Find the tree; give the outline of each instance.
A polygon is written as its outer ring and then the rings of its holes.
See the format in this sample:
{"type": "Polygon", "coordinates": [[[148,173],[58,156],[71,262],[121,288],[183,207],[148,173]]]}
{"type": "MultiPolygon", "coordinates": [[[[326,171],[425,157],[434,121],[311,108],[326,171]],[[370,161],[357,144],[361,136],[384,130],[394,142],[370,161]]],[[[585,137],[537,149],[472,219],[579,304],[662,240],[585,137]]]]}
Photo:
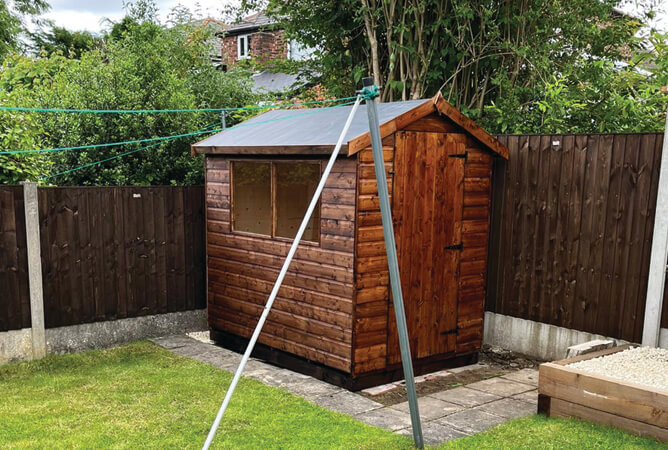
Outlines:
{"type": "MultiPolygon", "coordinates": [[[[184,22],[165,28],[154,17],[137,14],[123,21],[125,27],[112,38],[106,38],[102,47],[82,52],[78,60],[54,54],[40,58],[17,55],[9,59],[0,73],[0,102],[6,105],[46,108],[89,109],[196,109],[247,106],[259,100],[251,91],[251,81],[248,72],[218,72],[208,59],[209,29],[184,22]]],[[[39,126],[31,127],[31,136],[37,136],[32,142],[10,142],[4,149],[55,148],[127,141],[189,133],[209,125],[220,125],[220,114],[216,112],[199,112],[152,114],[73,114],[20,112],[20,117],[39,126]]],[[[167,141],[162,145],[115,159],[107,163],[71,172],[48,179],[51,183],[80,185],[103,184],[194,184],[203,182],[201,158],[192,158],[188,145],[204,136],[167,141]]],[[[141,145],[133,145],[80,151],[52,152],[38,157],[46,158],[51,167],[47,172],[43,166],[31,169],[28,178],[61,172],[135,149],[141,145]]],[[[0,181],[15,181],[21,174],[5,165],[0,168],[0,181]]],[[[0,127],[8,127],[19,113],[0,113],[0,127]]],[[[12,155],[12,161],[17,162],[37,161],[38,155],[12,155]]]]}
{"type": "MultiPolygon", "coordinates": [[[[630,54],[647,53],[636,33],[642,25],[640,20],[616,12],[617,0],[532,0],[521,2],[503,0],[485,1],[473,0],[346,0],[340,1],[288,0],[268,0],[268,12],[283,20],[289,34],[306,44],[320,47],[321,81],[334,91],[338,89],[350,93],[363,74],[373,74],[377,84],[383,85],[382,101],[429,97],[441,89],[447,100],[494,131],[509,130],[507,122],[513,123],[534,108],[539,109],[535,102],[544,98],[556,78],[587,76],[592,85],[601,85],[603,77],[612,83],[611,65],[628,60],[630,54]],[[512,120],[497,122],[498,115],[513,116],[512,120]]],[[[258,8],[263,4],[247,0],[244,8],[258,8]]],[[[643,72],[634,71],[643,79],[643,72]]],[[[639,91],[631,96],[638,99],[639,91]]]]}
{"type": "Polygon", "coordinates": [[[0,63],[9,53],[19,50],[21,44],[19,38],[21,33],[25,31],[23,22],[24,16],[34,16],[42,13],[49,9],[48,3],[44,0],[15,0],[10,3],[6,0],[0,0],[0,63]]]}
{"type": "Polygon", "coordinates": [[[42,52],[48,55],[58,52],[65,56],[77,59],[80,58],[82,53],[101,46],[102,42],[101,38],[95,36],[87,31],[70,31],[64,28],[51,25],[50,29],[31,34],[33,48],[38,55],[42,52]]]}

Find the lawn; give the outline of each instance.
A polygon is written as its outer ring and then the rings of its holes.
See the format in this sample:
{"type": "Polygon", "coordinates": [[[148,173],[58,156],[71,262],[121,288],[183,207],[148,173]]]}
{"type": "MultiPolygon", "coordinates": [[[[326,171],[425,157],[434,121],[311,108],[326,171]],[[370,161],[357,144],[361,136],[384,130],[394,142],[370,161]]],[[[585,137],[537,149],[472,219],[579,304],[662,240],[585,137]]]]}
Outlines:
{"type": "MultiPolygon", "coordinates": [[[[88,447],[139,448],[200,448],[231,377],[229,373],[195,361],[177,356],[148,342],[140,342],[111,350],[93,351],[74,355],[50,356],[40,361],[8,364],[0,368],[0,448],[74,448],[88,447]]],[[[360,423],[344,415],[325,410],[291,394],[246,378],[240,384],[218,432],[214,448],[411,448],[411,441],[404,437],[360,423]]],[[[573,420],[553,420],[537,417],[510,422],[487,433],[445,444],[439,448],[518,448],[522,447],[581,448],[644,448],[661,445],[654,441],[638,438],[620,431],[573,420]]]]}

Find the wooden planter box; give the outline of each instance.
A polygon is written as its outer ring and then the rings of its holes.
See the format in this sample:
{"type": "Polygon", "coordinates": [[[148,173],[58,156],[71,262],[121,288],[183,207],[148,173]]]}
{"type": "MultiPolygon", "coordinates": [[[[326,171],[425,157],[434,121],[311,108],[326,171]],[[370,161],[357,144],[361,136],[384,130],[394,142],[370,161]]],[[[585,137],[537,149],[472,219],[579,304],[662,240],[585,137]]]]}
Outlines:
{"type": "Polygon", "coordinates": [[[567,366],[572,363],[618,352],[630,347],[621,346],[581,356],[554,362],[541,364],[539,370],[539,389],[538,412],[545,414],[549,417],[576,417],[600,424],[618,427],[639,435],[649,436],[668,443],[668,391],[662,389],[646,387],[600,375],[592,374],[567,366]]]}

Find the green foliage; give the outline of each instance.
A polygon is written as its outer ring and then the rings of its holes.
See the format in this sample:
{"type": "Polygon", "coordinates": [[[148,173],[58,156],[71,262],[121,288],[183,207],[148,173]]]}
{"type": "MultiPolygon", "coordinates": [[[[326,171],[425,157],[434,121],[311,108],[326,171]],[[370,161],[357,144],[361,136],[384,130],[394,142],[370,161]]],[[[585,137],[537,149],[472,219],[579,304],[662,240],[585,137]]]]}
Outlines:
{"type": "MultiPolygon", "coordinates": [[[[0,76],[0,91],[5,105],[51,108],[94,109],[196,109],[246,106],[257,102],[258,98],[252,93],[249,74],[245,71],[219,72],[207,59],[210,33],[206,27],[196,27],[187,22],[174,24],[168,28],[157,23],[151,4],[130,7],[131,15],[105,39],[103,47],[81,52],[79,59],[66,58],[57,52],[41,58],[18,56],[8,59],[0,76]]],[[[5,150],[22,150],[28,148],[52,148],[125,141],[187,133],[221,121],[219,113],[192,113],[141,114],[85,114],[37,113],[23,114],[41,126],[32,133],[37,141],[12,144],[5,150]]],[[[152,185],[165,184],[198,184],[203,182],[202,159],[190,157],[189,144],[202,138],[179,139],[99,165],[49,179],[51,183],[72,185],[115,184],[152,185]]],[[[83,151],[53,152],[46,156],[27,156],[13,160],[48,160],[53,174],[129,151],[136,147],[112,147],[83,151]]],[[[17,174],[13,167],[4,166],[0,170],[0,182],[8,182],[25,175],[34,180],[36,174],[49,175],[41,165],[26,174],[17,174]]],[[[7,113],[0,113],[2,123],[10,120],[7,113]]],[[[228,125],[234,124],[234,117],[229,117],[228,125]]]]}
{"type": "Polygon", "coordinates": [[[43,52],[49,55],[55,53],[59,53],[67,57],[79,59],[82,53],[101,46],[102,44],[102,39],[94,36],[88,31],[77,31],[73,32],[61,27],[53,26],[49,30],[45,30],[32,34],[33,47],[37,53],[43,52]]]}
{"type": "Polygon", "coordinates": [[[623,67],[618,67],[610,61],[602,59],[594,60],[581,58],[566,72],[552,76],[545,82],[543,92],[537,95],[536,100],[525,105],[519,105],[511,99],[503,99],[487,107],[481,123],[489,128],[505,133],[530,133],[536,130],[551,133],[632,132],[662,131],[664,125],[666,108],[668,108],[668,93],[665,86],[668,82],[668,36],[653,32],[649,38],[650,48],[638,53],[623,67]]]}
{"type": "MultiPolygon", "coordinates": [[[[531,0],[527,2],[464,0],[352,0],[336,1],[294,0],[268,0],[268,8],[273,15],[283,18],[288,34],[307,45],[320,48],[317,54],[321,82],[336,96],[351,92],[362,76],[374,74],[383,88],[383,101],[432,96],[441,89],[446,99],[493,132],[657,131],[661,129],[666,96],[658,90],[666,81],[665,53],[666,35],[653,34],[647,49],[647,40],[636,37],[642,20],[618,14],[613,9],[619,2],[615,0],[531,0]]],[[[656,1],[644,2],[645,17],[650,16],[656,1]]],[[[257,8],[263,1],[245,0],[245,8],[257,8]]]]}
{"type": "Polygon", "coordinates": [[[7,0],[0,0],[0,62],[10,53],[19,50],[21,46],[20,33],[26,31],[23,22],[24,16],[34,16],[42,13],[49,9],[48,1],[44,0],[14,0],[10,2],[7,0]]]}

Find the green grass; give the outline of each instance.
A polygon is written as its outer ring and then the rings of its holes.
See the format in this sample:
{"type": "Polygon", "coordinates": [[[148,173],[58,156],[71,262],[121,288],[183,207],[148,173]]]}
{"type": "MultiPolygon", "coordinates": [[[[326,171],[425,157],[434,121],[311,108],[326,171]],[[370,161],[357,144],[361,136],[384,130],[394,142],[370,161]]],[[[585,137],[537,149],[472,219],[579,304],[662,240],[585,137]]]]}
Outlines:
{"type": "Polygon", "coordinates": [[[569,449],[666,449],[666,445],[652,439],[642,438],[612,427],[607,427],[576,419],[565,419],[547,418],[541,414],[529,417],[515,420],[503,424],[483,433],[443,444],[438,449],[569,449]]]}
{"type": "MultiPolygon", "coordinates": [[[[177,356],[148,342],[140,342],[112,350],[94,351],[74,355],[50,356],[41,361],[10,364],[0,368],[0,447],[19,448],[94,448],[102,447],[125,448],[201,448],[232,375],[208,365],[177,356]]],[[[234,448],[409,448],[411,440],[386,431],[365,425],[346,416],[317,407],[294,395],[262,384],[252,379],[242,379],[218,431],[213,448],[234,448]]]]}
{"type": "MultiPolygon", "coordinates": [[[[0,448],[200,448],[231,377],[229,373],[195,361],[177,356],[148,342],[140,342],[111,350],[93,351],[74,355],[50,356],[40,361],[8,364],[0,368],[0,448]]],[[[412,447],[408,438],[362,424],[346,416],[317,407],[296,396],[249,379],[242,379],[214,441],[215,448],[347,448],[398,449],[412,447]]],[[[659,448],[661,444],[613,429],[575,420],[557,420],[536,416],[509,422],[486,433],[445,444],[438,448],[659,448]]]]}

